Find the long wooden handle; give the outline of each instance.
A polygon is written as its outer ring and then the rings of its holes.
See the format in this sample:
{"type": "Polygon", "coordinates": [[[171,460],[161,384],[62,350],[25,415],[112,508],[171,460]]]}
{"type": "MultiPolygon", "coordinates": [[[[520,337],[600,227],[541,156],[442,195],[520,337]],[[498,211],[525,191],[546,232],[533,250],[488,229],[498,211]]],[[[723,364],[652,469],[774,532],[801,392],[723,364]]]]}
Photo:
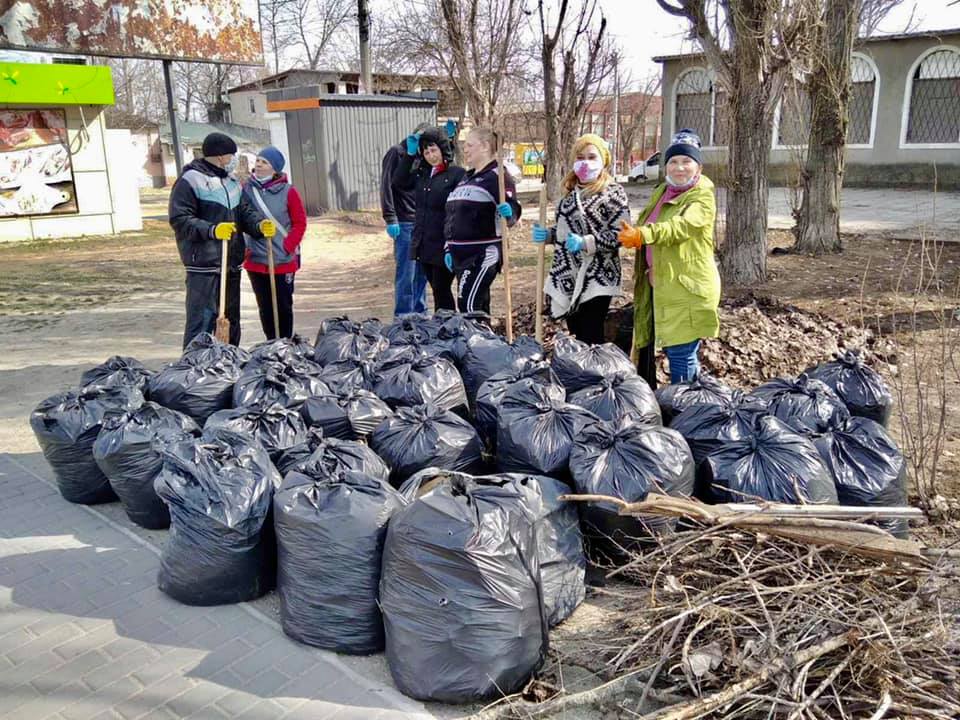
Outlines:
{"type": "MultiPolygon", "coordinates": [[[[513,331],[512,292],[510,269],[508,231],[507,220],[501,214],[499,218],[501,234],[503,259],[503,267],[505,287],[505,301],[506,305],[505,316],[506,326],[505,331],[507,342],[512,343],[514,338],[513,331]]],[[[498,179],[498,204],[506,203],[505,184],[505,168],[502,158],[502,149],[498,136],[497,145],[498,179]]]]}
{"type": "Polygon", "coordinates": [[[219,311],[219,318],[223,320],[226,316],[226,299],[228,272],[229,241],[222,241],[222,247],[221,279],[220,286],[219,311]]]}
{"type": "MultiPolygon", "coordinates": [[[[543,343],[544,335],[543,321],[544,299],[545,265],[545,243],[538,243],[537,250],[537,272],[536,295],[535,324],[535,337],[538,342],[543,343]]],[[[539,190],[539,223],[541,227],[546,227],[547,219],[547,189],[544,183],[539,190]]]]}
{"type": "Polygon", "coordinates": [[[266,238],[270,287],[271,292],[272,310],[275,338],[280,338],[280,333],[278,311],[278,306],[276,285],[274,256],[273,245],[273,238],[266,238]]]}
{"type": "MultiPolygon", "coordinates": [[[[631,340],[631,346],[630,359],[635,366],[639,360],[639,350],[637,346],[637,332],[636,321],[634,318],[631,340]]],[[[634,261],[634,283],[635,289],[639,281],[639,275],[641,271],[641,257],[642,247],[635,250],[634,261]]],[[[634,317],[636,317],[637,307],[639,300],[635,290],[634,295],[634,317]]]]}

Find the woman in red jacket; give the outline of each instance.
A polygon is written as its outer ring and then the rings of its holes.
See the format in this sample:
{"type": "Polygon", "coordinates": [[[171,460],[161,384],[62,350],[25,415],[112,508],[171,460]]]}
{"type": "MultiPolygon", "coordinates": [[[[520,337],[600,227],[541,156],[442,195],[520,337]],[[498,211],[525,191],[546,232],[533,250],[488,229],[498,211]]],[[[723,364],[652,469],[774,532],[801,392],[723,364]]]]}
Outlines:
{"type": "MultiPolygon", "coordinates": [[[[251,202],[266,218],[274,221],[278,233],[272,238],[276,282],[279,328],[279,337],[291,337],[293,333],[293,300],[295,272],[300,268],[300,246],[306,227],[306,214],[304,204],[299,194],[282,171],[286,160],[276,147],[268,146],[257,156],[252,174],[243,189],[251,202]]],[[[268,341],[278,337],[277,329],[274,328],[266,241],[245,235],[246,251],[243,267],[247,270],[257,301],[263,331],[268,341]]]]}

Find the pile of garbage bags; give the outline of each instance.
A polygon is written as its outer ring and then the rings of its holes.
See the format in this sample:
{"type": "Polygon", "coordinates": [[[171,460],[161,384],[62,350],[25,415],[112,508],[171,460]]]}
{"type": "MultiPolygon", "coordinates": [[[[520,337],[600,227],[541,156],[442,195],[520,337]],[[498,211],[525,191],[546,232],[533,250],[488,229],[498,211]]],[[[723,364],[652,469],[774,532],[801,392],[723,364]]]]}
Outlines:
{"type": "MultiPolygon", "coordinates": [[[[529,336],[508,344],[477,317],[440,313],[402,317],[389,324],[336,318],[324,321],[313,345],[300,336],[261,343],[247,351],[226,345],[207,334],[198,335],[177,360],[152,373],[134,358],[115,356],[82,374],[78,387],[40,402],[29,420],[64,498],[79,503],[120,502],[133,524],[169,531],[158,569],[158,587],[181,603],[208,605],[249,601],[276,587],[283,631],[299,642],[345,654],[384,652],[397,687],[415,699],[450,702],[486,701],[521,689],[544,660],[550,630],[585,601],[588,560],[599,566],[619,565],[676,527],[676,520],[620,515],[612,501],[569,502],[562,497],[575,492],[640,503],[652,492],[716,502],[839,503],[866,507],[906,503],[906,462],[885,428],[893,401],[882,379],[850,352],[793,378],[777,378],[747,393],[705,375],[652,392],[622,351],[612,345],[589,346],[561,333],[549,354],[529,336]]],[[[903,521],[875,521],[896,536],[908,532],[903,521]]]]}

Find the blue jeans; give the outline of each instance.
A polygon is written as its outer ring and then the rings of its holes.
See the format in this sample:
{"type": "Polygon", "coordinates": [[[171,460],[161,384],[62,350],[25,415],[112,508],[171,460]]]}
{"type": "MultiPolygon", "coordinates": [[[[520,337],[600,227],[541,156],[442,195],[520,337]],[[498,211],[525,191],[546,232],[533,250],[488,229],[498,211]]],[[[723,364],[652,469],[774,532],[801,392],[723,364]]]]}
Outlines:
{"type": "Polygon", "coordinates": [[[395,274],[395,306],[394,315],[399,315],[413,313],[423,313],[427,312],[426,294],[427,278],[418,262],[411,258],[411,247],[413,223],[400,222],[400,235],[394,241],[394,250],[396,267],[395,274]]]}
{"type": "Polygon", "coordinates": [[[685,344],[672,346],[663,348],[669,362],[671,379],[671,383],[685,382],[693,379],[699,372],[698,351],[700,344],[700,339],[685,344]]]}

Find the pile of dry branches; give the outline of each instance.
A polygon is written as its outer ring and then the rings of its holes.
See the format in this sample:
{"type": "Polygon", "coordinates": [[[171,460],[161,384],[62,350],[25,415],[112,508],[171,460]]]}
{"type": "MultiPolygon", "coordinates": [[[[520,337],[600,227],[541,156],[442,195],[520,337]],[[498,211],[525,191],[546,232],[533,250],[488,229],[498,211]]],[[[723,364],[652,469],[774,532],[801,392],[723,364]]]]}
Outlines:
{"type": "MultiPolygon", "coordinates": [[[[696,718],[786,718],[798,720],[960,717],[960,619],[958,615],[956,570],[937,560],[871,557],[778,537],[757,530],[720,525],[677,532],[611,574],[611,582],[597,592],[614,607],[608,621],[571,642],[588,643],[598,660],[598,674],[612,679],[604,685],[577,693],[560,693],[542,703],[515,701],[497,709],[500,717],[588,717],[587,709],[650,720],[680,720],[696,718]]],[[[560,685],[556,666],[541,677],[540,685],[560,685]]]]}

